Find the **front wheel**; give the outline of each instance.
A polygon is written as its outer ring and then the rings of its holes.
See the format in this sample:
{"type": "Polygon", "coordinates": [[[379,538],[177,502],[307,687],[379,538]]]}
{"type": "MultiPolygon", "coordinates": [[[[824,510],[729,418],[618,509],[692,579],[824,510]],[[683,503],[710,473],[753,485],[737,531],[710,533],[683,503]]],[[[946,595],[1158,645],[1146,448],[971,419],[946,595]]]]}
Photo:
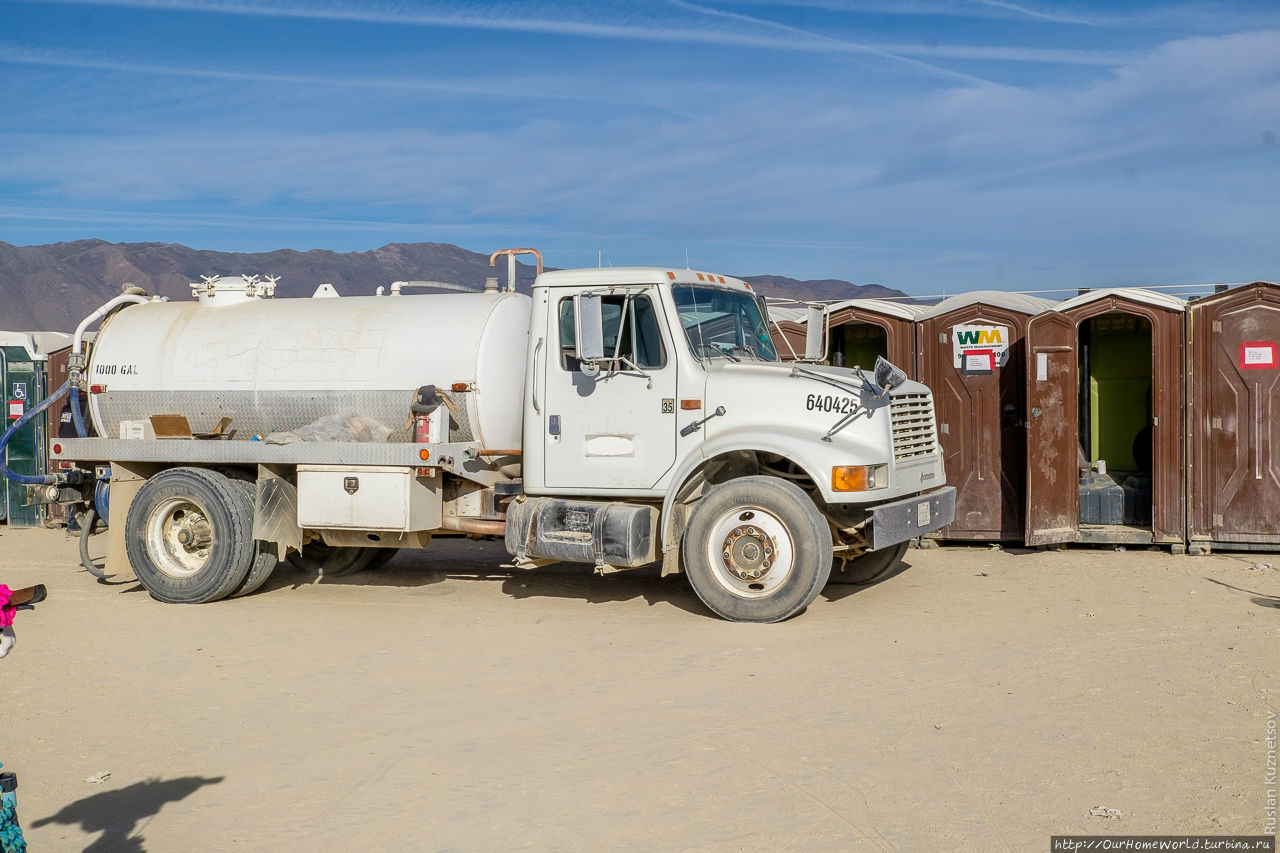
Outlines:
{"type": "Polygon", "coordinates": [[[782,621],[804,610],[817,596],[829,578],[833,555],[830,528],[807,494],[793,483],[767,476],[751,476],[732,480],[712,488],[695,506],[683,542],[683,557],[691,586],[706,606],[719,616],[732,621],[767,623],[782,621]]]}
{"type": "Polygon", "coordinates": [[[865,585],[881,579],[886,576],[898,566],[909,547],[909,542],[903,542],[896,545],[865,553],[851,560],[841,561],[834,566],[830,578],[830,583],[839,584],[865,585]]]}
{"type": "Polygon", "coordinates": [[[142,486],[131,504],[126,519],[126,552],[138,579],[153,597],[168,603],[202,603],[221,599],[240,586],[250,571],[254,558],[254,541],[252,537],[253,505],[239,487],[219,473],[199,468],[173,468],[155,475],[142,486]]]}

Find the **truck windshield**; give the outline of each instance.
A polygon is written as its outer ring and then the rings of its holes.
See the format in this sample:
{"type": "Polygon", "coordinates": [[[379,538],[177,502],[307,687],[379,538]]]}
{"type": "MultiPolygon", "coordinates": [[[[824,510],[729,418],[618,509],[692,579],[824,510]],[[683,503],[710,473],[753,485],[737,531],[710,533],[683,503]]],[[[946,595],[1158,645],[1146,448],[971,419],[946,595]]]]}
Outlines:
{"type": "Polygon", "coordinates": [[[735,360],[777,361],[778,357],[770,336],[764,312],[759,300],[753,293],[693,285],[678,285],[672,287],[675,303],[690,347],[698,357],[723,357],[735,360]]]}

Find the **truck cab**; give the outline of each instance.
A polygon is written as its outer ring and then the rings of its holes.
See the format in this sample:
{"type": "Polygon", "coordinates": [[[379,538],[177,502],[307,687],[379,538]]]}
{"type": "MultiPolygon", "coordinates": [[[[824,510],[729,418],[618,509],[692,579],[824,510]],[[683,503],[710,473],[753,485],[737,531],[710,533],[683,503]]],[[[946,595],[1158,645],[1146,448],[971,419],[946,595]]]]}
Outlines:
{"type": "Polygon", "coordinates": [[[524,493],[538,505],[580,502],[584,496],[632,508],[653,523],[653,538],[629,543],[630,553],[577,552],[543,543],[530,543],[525,511],[508,528],[509,549],[521,556],[537,553],[550,558],[594,558],[602,571],[661,559],[664,573],[690,569],[691,556],[710,576],[697,591],[714,611],[735,618],[762,605],[789,582],[779,562],[764,557],[781,551],[794,562],[815,539],[822,565],[795,601],[807,604],[827,580],[833,564],[866,567],[850,574],[868,581],[897,561],[909,540],[949,522],[954,513],[953,490],[947,489],[928,390],[885,365],[883,385],[859,369],[781,363],[771,340],[765,301],[743,280],[693,270],[637,267],[544,272],[533,289],[524,414],[524,493]],[[682,549],[706,496],[717,490],[724,507],[712,528],[716,541],[682,549]],[[803,524],[772,504],[807,504],[803,524]]]}

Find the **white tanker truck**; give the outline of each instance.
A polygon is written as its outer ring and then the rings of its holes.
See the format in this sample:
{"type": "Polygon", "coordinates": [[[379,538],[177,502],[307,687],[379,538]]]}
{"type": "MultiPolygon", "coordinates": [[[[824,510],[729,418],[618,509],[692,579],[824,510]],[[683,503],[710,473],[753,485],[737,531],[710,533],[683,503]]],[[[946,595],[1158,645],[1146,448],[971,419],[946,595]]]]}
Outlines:
{"type": "Polygon", "coordinates": [[[763,300],[739,279],[684,269],[618,268],[541,272],[529,297],[514,291],[515,255],[524,249],[494,253],[510,257],[508,289],[445,294],[339,297],[326,285],[310,299],[274,299],[272,279],[221,276],[193,286],[194,302],[173,302],[136,293],[117,298],[80,325],[74,351],[81,354],[86,326],[106,315],[91,351],[72,362],[72,388],[87,394],[88,419],[99,438],[56,439],[51,456],[77,469],[46,488],[52,500],[86,500],[96,489],[98,509],[109,517],[107,571],[131,570],[156,599],[195,604],[255,590],[283,557],[311,571],[334,576],[384,562],[399,548],[422,548],[436,535],[502,536],[516,566],[531,567],[564,560],[592,564],[602,573],[660,562],[663,574],[683,571],[707,608],[730,620],[774,623],[804,610],[832,576],[865,583],[889,571],[911,540],[954,519],[954,488],[946,487],[930,392],[885,361],[874,372],[777,361],[763,300]]]}

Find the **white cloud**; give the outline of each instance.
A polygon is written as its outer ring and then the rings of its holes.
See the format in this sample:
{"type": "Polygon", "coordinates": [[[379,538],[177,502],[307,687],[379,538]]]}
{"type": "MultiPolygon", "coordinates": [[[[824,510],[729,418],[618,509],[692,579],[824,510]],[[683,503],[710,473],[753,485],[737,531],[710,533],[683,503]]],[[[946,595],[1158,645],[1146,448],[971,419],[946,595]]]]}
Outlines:
{"type": "Polygon", "coordinates": [[[591,4],[585,17],[580,6],[517,4],[510,7],[438,4],[427,7],[380,3],[332,3],[258,2],[251,0],[29,0],[49,4],[97,5],[175,12],[306,19],[528,33],[598,39],[708,45],[878,59],[890,67],[957,82],[984,84],[984,79],[926,62],[916,57],[1083,64],[1112,64],[1118,57],[1106,53],[993,45],[902,45],[850,40],[685,0],[670,0],[662,7],[671,13],[638,12],[635,4],[613,0],[591,4]]]}
{"type": "Polygon", "coordinates": [[[527,210],[564,208],[590,200],[614,213],[628,207],[643,208],[675,191],[695,206],[736,193],[762,205],[799,204],[811,193],[833,190],[843,193],[936,180],[952,181],[973,191],[998,182],[1029,183],[1109,179],[1118,164],[1137,158],[1147,172],[1253,150],[1265,128],[1280,134],[1280,32],[1177,42],[1121,69],[1108,81],[1079,89],[970,87],[914,94],[894,103],[832,98],[829,91],[798,99],[793,91],[762,92],[694,119],[619,118],[585,127],[564,119],[528,121],[517,133],[407,129],[294,133],[276,130],[234,136],[179,132],[94,139],[33,137],[27,151],[0,165],[0,174],[12,181],[32,176],[68,195],[144,199],[216,197],[251,203],[280,198],[458,205],[478,215],[493,212],[482,182],[489,177],[507,188],[502,194],[527,210]]]}
{"type": "MultiPolygon", "coordinates": [[[[850,267],[826,273],[902,284],[957,269],[975,280],[1000,268],[1048,278],[1073,265],[1087,272],[1094,252],[1150,264],[1154,254],[1259,257],[1257,246],[1278,244],[1257,234],[1258,221],[1270,221],[1280,183],[1280,145],[1263,143],[1264,130],[1280,137],[1280,31],[1175,41],[1125,63],[1099,82],[1029,88],[969,86],[874,95],[861,92],[855,73],[803,91],[774,84],[744,87],[736,100],[705,104],[681,117],[627,114],[526,118],[512,130],[451,129],[426,119],[423,127],[311,130],[270,128],[223,134],[165,128],[105,134],[14,134],[1,137],[0,183],[37,189],[49,203],[143,208],[152,202],[230,216],[291,201],[336,220],[452,223],[455,230],[500,220],[616,246],[632,234],[673,245],[790,246],[814,264],[844,259],[850,267]]],[[[1205,270],[1199,278],[1248,277],[1248,272],[1205,270]]]]}

